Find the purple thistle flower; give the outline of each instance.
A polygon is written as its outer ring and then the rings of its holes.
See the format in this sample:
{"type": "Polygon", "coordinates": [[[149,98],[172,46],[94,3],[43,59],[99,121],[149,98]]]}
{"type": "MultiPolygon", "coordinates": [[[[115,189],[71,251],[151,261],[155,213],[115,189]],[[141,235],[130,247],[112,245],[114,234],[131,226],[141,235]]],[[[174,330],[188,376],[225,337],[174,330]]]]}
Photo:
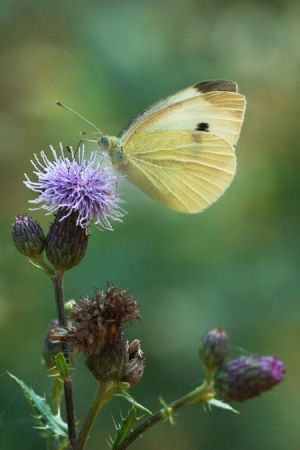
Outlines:
{"type": "Polygon", "coordinates": [[[67,217],[73,212],[77,212],[77,220],[76,224],[85,229],[93,222],[105,229],[113,229],[109,221],[122,221],[124,213],[120,205],[121,201],[117,194],[118,178],[109,166],[101,167],[100,163],[96,162],[97,153],[93,152],[88,159],[85,155],[84,146],[78,149],[76,160],[74,152],[70,147],[71,157],[65,157],[63,146],[61,144],[59,156],[54,148],[50,146],[54,161],[49,160],[44,151],[41,152],[39,158],[36,154],[31,162],[35,170],[34,174],[39,178],[34,182],[25,174],[25,186],[39,194],[37,198],[29,202],[42,206],[32,209],[45,209],[49,214],[63,209],[66,213],[61,220],[67,217]]]}
{"type": "Polygon", "coordinates": [[[232,360],[220,367],[215,376],[215,390],[220,397],[227,401],[232,401],[241,402],[259,395],[265,391],[270,389],[282,381],[284,370],[284,366],[282,361],[270,356],[262,357],[252,356],[250,357],[242,357],[232,360]]]}

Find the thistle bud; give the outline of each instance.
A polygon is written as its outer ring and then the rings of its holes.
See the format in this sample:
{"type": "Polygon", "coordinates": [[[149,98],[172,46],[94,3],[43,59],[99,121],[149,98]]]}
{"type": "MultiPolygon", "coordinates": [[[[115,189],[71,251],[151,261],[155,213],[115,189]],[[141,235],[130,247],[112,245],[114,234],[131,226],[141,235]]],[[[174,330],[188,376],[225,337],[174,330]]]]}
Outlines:
{"type": "Polygon", "coordinates": [[[283,362],[271,356],[263,357],[254,356],[252,357],[241,357],[231,361],[220,367],[215,376],[215,389],[217,394],[226,401],[233,402],[241,402],[252,398],[270,389],[282,381],[284,370],[283,362]]]}
{"type": "Polygon", "coordinates": [[[51,225],[46,240],[46,251],[47,257],[57,271],[65,271],[70,269],[78,264],[82,259],[84,257],[88,242],[88,236],[86,230],[76,224],[77,218],[76,213],[72,213],[68,216],[64,218],[64,211],[60,210],[57,214],[54,221],[51,225]]]}
{"type": "Polygon", "coordinates": [[[140,342],[137,338],[131,342],[128,348],[128,355],[129,359],[125,375],[122,381],[128,382],[130,386],[134,386],[140,381],[143,376],[145,364],[145,359],[143,353],[141,349],[140,342]]]}
{"type": "Polygon", "coordinates": [[[212,370],[223,364],[225,358],[229,350],[229,339],[227,333],[221,328],[214,328],[206,333],[203,337],[201,346],[199,352],[200,357],[204,365],[208,370],[212,370]]]}
{"type": "Polygon", "coordinates": [[[32,259],[38,258],[43,252],[45,244],[45,237],[42,229],[38,223],[30,217],[26,215],[21,215],[16,217],[15,221],[12,226],[12,237],[13,241],[20,253],[32,259]]]}

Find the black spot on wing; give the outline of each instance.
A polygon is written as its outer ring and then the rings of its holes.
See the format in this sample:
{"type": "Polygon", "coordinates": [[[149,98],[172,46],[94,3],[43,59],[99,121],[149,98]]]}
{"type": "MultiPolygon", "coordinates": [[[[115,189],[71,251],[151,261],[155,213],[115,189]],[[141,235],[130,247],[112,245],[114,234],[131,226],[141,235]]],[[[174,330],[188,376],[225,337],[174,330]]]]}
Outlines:
{"type": "Polygon", "coordinates": [[[203,131],[208,132],[209,130],[209,124],[205,122],[199,122],[196,127],[196,131],[203,131]]]}
{"type": "Polygon", "coordinates": [[[204,93],[214,91],[225,91],[236,92],[238,91],[238,87],[236,82],[224,80],[210,80],[208,81],[200,82],[194,85],[194,86],[199,92],[204,93]]]}

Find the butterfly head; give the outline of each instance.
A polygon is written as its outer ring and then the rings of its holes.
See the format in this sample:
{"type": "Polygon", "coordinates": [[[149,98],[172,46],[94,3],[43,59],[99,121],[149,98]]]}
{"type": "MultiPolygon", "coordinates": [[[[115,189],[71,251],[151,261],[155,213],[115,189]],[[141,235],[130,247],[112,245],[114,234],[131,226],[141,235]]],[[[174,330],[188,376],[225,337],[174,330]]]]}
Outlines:
{"type": "Polygon", "coordinates": [[[113,165],[120,169],[122,166],[126,165],[126,157],[121,146],[119,138],[113,136],[103,135],[98,139],[98,141],[97,142],[101,150],[107,152],[110,157],[111,161],[113,165]]]}

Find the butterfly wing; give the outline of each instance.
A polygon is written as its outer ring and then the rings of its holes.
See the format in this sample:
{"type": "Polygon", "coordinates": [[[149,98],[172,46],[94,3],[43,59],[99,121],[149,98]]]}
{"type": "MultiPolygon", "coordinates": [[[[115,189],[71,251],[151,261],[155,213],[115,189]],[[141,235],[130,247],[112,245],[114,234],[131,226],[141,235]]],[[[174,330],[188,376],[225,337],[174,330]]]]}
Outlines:
{"type": "Polygon", "coordinates": [[[233,148],[228,142],[210,133],[198,131],[193,132],[185,131],[156,131],[144,133],[135,133],[128,143],[124,145],[124,152],[127,158],[127,163],[123,169],[129,180],[152,198],[166,206],[177,211],[192,213],[200,212],[218,199],[229,185],[235,173],[236,161],[233,148]]]}
{"type": "Polygon", "coordinates": [[[218,80],[216,81],[208,81],[199,83],[163,100],[152,106],[135,119],[123,133],[121,137],[121,145],[124,146],[137,133],[154,132],[169,130],[183,131],[184,130],[192,132],[196,130],[208,132],[225,139],[231,145],[235,145],[237,142],[244,116],[246,103],[244,96],[237,92],[237,85],[234,81],[218,80]]]}
{"type": "Polygon", "coordinates": [[[229,185],[235,173],[236,163],[234,147],[237,142],[244,116],[246,103],[244,96],[237,92],[237,84],[231,81],[217,80],[198,83],[163,100],[152,106],[131,122],[120,137],[120,141],[126,160],[123,170],[130,181],[155,200],[174,210],[191,213],[198,212],[206,208],[220,197],[229,185]]]}

